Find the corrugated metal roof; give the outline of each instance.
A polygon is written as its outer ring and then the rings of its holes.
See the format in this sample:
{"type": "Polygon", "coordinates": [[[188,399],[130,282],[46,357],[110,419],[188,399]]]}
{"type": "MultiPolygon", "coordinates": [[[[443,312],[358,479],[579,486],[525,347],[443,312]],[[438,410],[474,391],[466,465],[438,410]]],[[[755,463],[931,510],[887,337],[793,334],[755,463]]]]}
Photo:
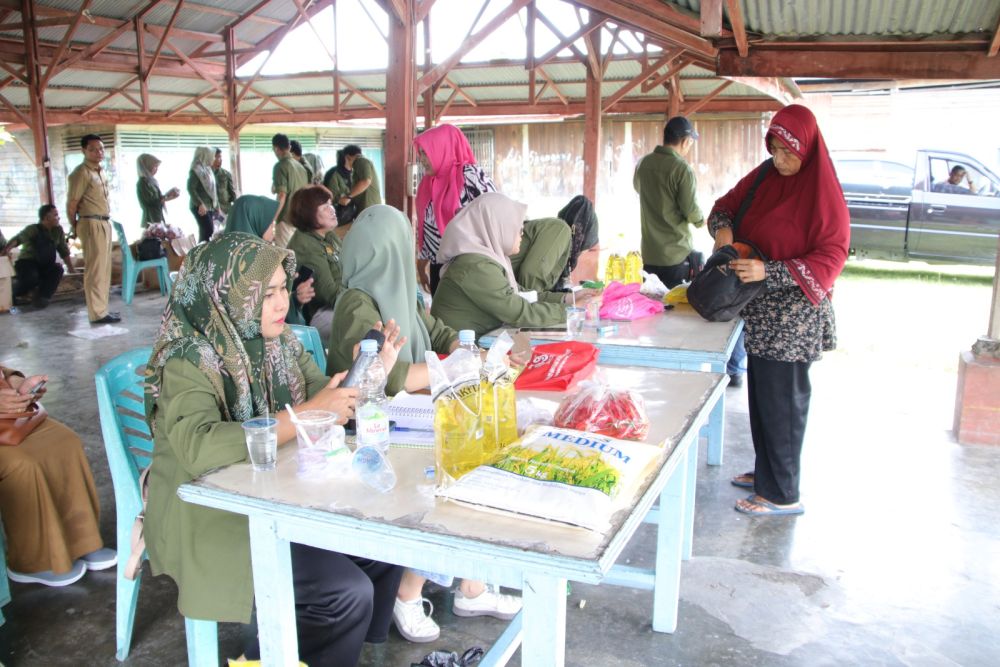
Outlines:
{"type": "Polygon", "coordinates": [[[135,74],[113,72],[87,71],[70,69],[64,70],[53,76],[50,82],[50,86],[73,86],[98,89],[115,89],[125,84],[135,74]]]}
{"type": "MultiPolygon", "coordinates": [[[[961,2],[928,0],[739,0],[747,30],[767,36],[790,37],[829,35],[851,36],[958,34],[995,30],[1000,16],[1000,4],[995,0],[966,0],[961,2]]],[[[699,14],[701,4],[700,0],[676,0],[670,3],[699,14]]]]}

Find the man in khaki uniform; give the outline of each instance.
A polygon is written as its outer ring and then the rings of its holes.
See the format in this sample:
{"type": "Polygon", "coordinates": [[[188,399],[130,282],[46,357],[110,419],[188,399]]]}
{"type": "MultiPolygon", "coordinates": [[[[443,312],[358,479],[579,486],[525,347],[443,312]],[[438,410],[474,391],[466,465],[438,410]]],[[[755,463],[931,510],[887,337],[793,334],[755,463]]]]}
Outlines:
{"type": "Polygon", "coordinates": [[[272,139],[272,149],[278,160],[273,169],[272,178],[272,192],[276,195],[279,208],[277,219],[275,238],[275,244],[282,248],[286,247],[295,230],[291,223],[290,207],[291,198],[298,189],[310,185],[306,170],[294,157],[291,152],[291,144],[287,135],[279,133],[274,135],[272,139]]]}
{"type": "Polygon", "coordinates": [[[82,243],[85,263],[84,274],[84,289],[89,319],[92,324],[103,324],[120,322],[120,313],[108,311],[111,274],[112,229],[110,219],[109,193],[107,177],[102,167],[104,156],[104,146],[100,136],[89,133],[80,140],[85,161],[75,168],[68,178],[67,214],[73,233],[79,237],[82,243]]]}

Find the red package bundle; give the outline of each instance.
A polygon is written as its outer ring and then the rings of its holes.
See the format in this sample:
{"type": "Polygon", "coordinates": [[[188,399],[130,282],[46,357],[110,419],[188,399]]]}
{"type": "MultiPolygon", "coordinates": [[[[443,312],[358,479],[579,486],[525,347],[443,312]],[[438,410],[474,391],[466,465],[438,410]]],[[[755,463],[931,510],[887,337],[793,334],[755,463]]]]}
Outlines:
{"type": "Polygon", "coordinates": [[[554,424],[560,427],[601,434],[620,439],[635,440],[644,440],[649,430],[649,421],[642,396],[633,391],[613,389],[602,380],[581,383],[579,391],[563,400],[554,416],[554,424]]]}

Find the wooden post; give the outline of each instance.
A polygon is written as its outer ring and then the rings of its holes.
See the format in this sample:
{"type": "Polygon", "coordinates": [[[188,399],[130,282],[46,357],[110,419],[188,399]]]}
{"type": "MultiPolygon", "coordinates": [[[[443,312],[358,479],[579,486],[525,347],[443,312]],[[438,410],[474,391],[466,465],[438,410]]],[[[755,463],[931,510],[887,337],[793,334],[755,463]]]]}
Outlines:
{"type": "Polygon", "coordinates": [[[54,203],[54,196],[45,110],[44,97],[35,25],[34,2],[30,0],[22,0],[21,5],[23,38],[26,54],[25,59],[30,105],[30,116],[34,147],[34,157],[39,194],[45,203],[54,203]]]}
{"type": "Polygon", "coordinates": [[[225,103],[224,107],[225,115],[225,122],[228,139],[230,163],[230,169],[233,179],[233,184],[236,191],[242,193],[239,133],[240,129],[237,119],[238,104],[237,99],[236,61],[235,56],[235,36],[233,27],[227,27],[224,34],[226,53],[225,103]]]}
{"type": "MultiPolygon", "coordinates": [[[[429,87],[424,93],[424,99],[423,103],[424,109],[424,130],[429,129],[434,126],[435,112],[435,103],[434,99],[439,86],[436,84],[429,87]]],[[[430,12],[423,19],[424,51],[424,72],[427,72],[434,68],[431,47],[430,12]]]]}
{"type": "Polygon", "coordinates": [[[386,117],[385,156],[385,193],[386,203],[408,213],[409,195],[406,180],[406,169],[410,158],[415,129],[416,100],[414,95],[416,74],[415,55],[415,17],[413,0],[404,0],[397,4],[401,10],[401,16],[393,11],[387,12],[389,25],[389,58],[386,78],[387,92],[385,109],[386,117]]]}
{"type": "Polygon", "coordinates": [[[601,88],[603,73],[600,64],[600,31],[595,31],[585,39],[593,56],[589,61],[597,61],[597,65],[590,64],[587,68],[586,87],[584,144],[583,156],[584,164],[584,173],[583,194],[596,204],[598,179],[601,163],[601,143],[602,97],[601,88]]]}

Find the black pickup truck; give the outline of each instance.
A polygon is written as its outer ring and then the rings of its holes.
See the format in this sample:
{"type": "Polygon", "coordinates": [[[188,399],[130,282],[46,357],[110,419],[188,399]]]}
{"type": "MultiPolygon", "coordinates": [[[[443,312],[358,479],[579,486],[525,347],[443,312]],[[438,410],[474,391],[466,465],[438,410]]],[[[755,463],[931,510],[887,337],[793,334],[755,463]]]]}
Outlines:
{"type": "Polygon", "coordinates": [[[976,159],[960,153],[935,150],[918,150],[913,165],[872,154],[832,154],[851,215],[851,251],[854,256],[903,261],[912,259],[935,263],[994,265],[996,260],[1000,230],[1000,178],[976,159]],[[968,188],[964,178],[957,188],[944,186],[954,165],[963,167],[972,181],[975,192],[968,188]]]}

